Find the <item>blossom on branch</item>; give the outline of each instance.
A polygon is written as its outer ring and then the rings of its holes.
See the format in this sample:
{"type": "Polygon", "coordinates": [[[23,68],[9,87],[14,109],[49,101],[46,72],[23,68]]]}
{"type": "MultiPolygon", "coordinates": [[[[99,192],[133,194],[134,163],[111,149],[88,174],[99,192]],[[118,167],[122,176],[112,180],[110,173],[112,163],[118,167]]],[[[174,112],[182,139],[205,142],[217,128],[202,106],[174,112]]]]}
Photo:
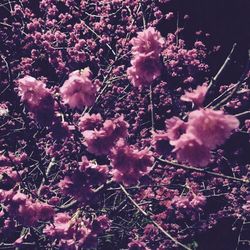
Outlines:
{"type": "Polygon", "coordinates": [[[111,164],[113,168],[112,173],[114,180],[118,182],[122,182],[126,185],[136,184],[140,177],[141,177],[149,172],[153,164],[152,152],[149,151],[147,147],[139,151],[139,150],[133,146],[127,145],[123,139],[119,139],[119,140],[111,151],[110,160],[111,158],[111,164]]]}
{"type": "Polygon", "coordinates": [[[104,155],[109,153],[111,148],[113,147],[115,142],[121,137],[123,138],[127,136],[128,123],[124,121],[124,120],[123,116],[120,117],[113,120],[107,120],[103,123],[103,127],[101,129],[97,130],[98,129],[84,131],[83,134],[85,141],[85,145],[87,146],[87,150],[92,153],[96,155],[104,155]]]}
{"type": "Polygon", "coordinates": [[[138,32],[137,37],[132,39],[130,43],[132,44],[132,52],[133,58],[131,61],[132,66],[127,69],[128,80],[129,79],[133,86],[138,87],[145,85],[148,85],[161,75],[161,71],[160,54],[165,42],[164,38],[160,35],[161,34],[152,27],[150,27],[142,32],[138,32]]]}
{"type": "Polygon", "coordinates": [[[204,102],[208,87],[206,83],[202,85],[197,87],[196,89],[191,92],[189,92],[185,91],[185,94],[181,96],[180,100],[187,102],[191,102],[193,103],[197,106],[201,106],[203,103],[204,102]]]}
{"type": "Polygon", "coordinates": [[[231,115],[225,115],[222,110],[217,111],[210,109],[201,109],[193,111],[189,114],[187,133],[192,134],[197,138],[207,147],[211,149],[215,149],[216,147],[221,145],[229,138],[233,131],[239,127],[239,120],[235,117],[231,115]]]}
{"type": "Polygon", "coordinates": [[[91,72],[89,68],[86,68],[82,70],[77,70],[70,73],[69,78],[65,81],[63,85],[60,89],[61,96],[64,103],[69,105],[72,109],[76,108],[81,109],[86,106],[90,106],[94,104],[95,99],[97,91],[97,89],[90,79],[91,75],[91,72]]]}
{"type": "Polygon", "coordinates": [[[25,76],[17,81],[18,85],[18,93],[21,97],[21,101],[22,101],[28,106],[28,110],[33,113],[35,119],[40,123],[44,125],[50,125],[54,117],[54,100],[52,95],[43,82],[36,79],[30,76],[25,76]]]}

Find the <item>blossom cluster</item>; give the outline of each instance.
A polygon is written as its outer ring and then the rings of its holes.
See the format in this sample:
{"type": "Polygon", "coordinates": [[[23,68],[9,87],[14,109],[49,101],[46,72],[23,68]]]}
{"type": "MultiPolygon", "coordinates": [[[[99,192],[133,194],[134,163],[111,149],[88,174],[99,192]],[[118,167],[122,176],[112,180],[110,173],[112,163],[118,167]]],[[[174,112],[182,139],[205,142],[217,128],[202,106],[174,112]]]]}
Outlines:
{"type": "Polygon", "coordinates": [[[188,122],[184,122],[177,117],[172,118],[166,121],[167,126],[167,130],[166,134],[170,141],[170,145],[174,146],[173,152],[175,152],[176,156],[179,161],[186,161],[196,166],[207,166],[210,161],[211,155],[210,151],[223,144],[225,140],[229,138],[233,131],[239,127],[239,123],[238,119],[233,116],[224,114],[223,111],[215,111],[211,109],[201,109],[190,112],[188,118],[188,122]]]}
{"type": "Polygon", "coordinates": [[[249,60],[244,68],[243,61],[236,56],[235,46],[226,60],[223,55],[230,51],[222,45],[221,51],[210,48],[215,44],[201,31],[195,32],[190,22],[193,16],[189,16],[179,7],[186,4],[167,0],[117,0],[113,1],[63,0],[11,0],[3,0],[0,6],[0,38],[2,42],[0,52],[0,248],[13,249],[157,249],[215,249],[211,244],[214,233],[228,232],[227,241],[218,239],[223,249],[239,248],[248,242],[243,236],[249,221],[249,175],[250,119],[249,60]]]}
{"type": "Polygon", "coordinates": [[[89,68],[86,68],[82,70],[77,70],[69,74],[69,79],[65,81],[63,85],[60,89],[61,96],[64,103],[69,105],[71,109],[76,108],[81,109],[86,106],[92,106],[95,100],[96,90],[97,92],[96,86],[92,83],[90,79],[91,73],[89,68]]]}
{"type": "Polygon", "coordinates": [[[37,80],[33,77],[29,76],[26,76],[18,80],[18,92],[21,97],[21,100],[26,104],[27,104],[29,111],[32,112],[36,119],[42,124],[51,124],[52,121],[54,116],[54,100],[52,95],[43,82],[37,80]]]}
{"type": "Polygon", "coordinates": [[[3,202],[6,211],[9,215],[16,219],[21,223],[26,226],[31,226],[37,224],[39,220],[43,221],[47,221],[51,219],[54,215],[54,211],[53,207],[48,204],[37,201],[34,201],[31,199],[26,195],[18,191],[15,191],[11,189],[12,190],[1,190],[1,194],[0,199],[2,204],[3,202]]]}
{"type": "Polygon", "coordinates": [[[59,213],[55,214],[53,223],[46,226],[43,231],[45,234],[53,239],[56,239],[58,246],[62,249],[75,249],[84,247],[85,248],[91,248],[96,247],[96,238],[99,233],[105,230],[109,227],[109,220],[105,216],[101,216],[97,217],[94,221],[90,221],[86,219],[79,216],[79,212],[77,212],[71,216],[67,213],[59,213]]]}
{"type": "MultiPolygon", "coordinates": [[[[102,127],[98,130],[97,129],[91,130],[86,130],[82,133],[85,140],[84,144],[87,146],[87,150],[92,153],[96,155],[104,155],[109,153],[114,144],[119,138],[123,138],[127,136],[127,131],[128,125],[126,121],[125,123],[123,116],[122,116],[112,120],[107,120],[103,123],[102,127]]],[[[96,118],[92,116],[94,120],[96,118]]]]}
{"type": "Polygon", "coordinates": [[[146,148],[140,151],[132,146],[127,145],[123,139],[119,139],[115,147],[111,151],[111,156],[110,154],[112,169],[111,174],[113,175],[113,179],[118,182],[122,182],[127,185],[137,184],[136,183],[140,177],[148,173],[151,169],[153,164],[153,160],[152,153],[146,148]]]}
{"type": "Polygon", "coordinates": [[[149,27],[149,28],[143,31],[138,33],[137,37],[136,37],[131,40],[132,48],[132,54],[133,58],[131,61],[132,66],[127,69],[128,78],[135,87],[151,84],[156,78],[160,76],[161,70],[161,65],[160,60],[161,50],[164,44],[164,39],[159,32],[154,29],[153,27],[149,27]]]}

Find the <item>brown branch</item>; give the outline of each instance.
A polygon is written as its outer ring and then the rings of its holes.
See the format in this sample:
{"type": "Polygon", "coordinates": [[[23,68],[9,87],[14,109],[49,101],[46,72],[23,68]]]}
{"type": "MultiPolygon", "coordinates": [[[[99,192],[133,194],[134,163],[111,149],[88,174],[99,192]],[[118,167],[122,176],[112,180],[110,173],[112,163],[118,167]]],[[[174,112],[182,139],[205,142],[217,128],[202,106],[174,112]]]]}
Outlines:
{"type": "Polygon", "coordinates": [[[237,181],[244,183],[249,184],[250,181],[246,179],[236,178],[238,177],[229,176],[221,174],[206,170],[207,169],[195,168],[197,167],[188,166],[176,163],[177,162],[172,162],[167,160],[159,159],[161,158],[156,158],[157,161],[164,164],[169,165],[186,170],[191,171],[198,172],[210,175],[215,177],[232,180],[237,181]]]}
{"type": "Polygon", "coordinates": [[[150,103],[151,109],[150,107],[151,113],[151,120],[152,132],[155,131],[155,125],[154,118],[154,114],[153,99],[153,92],[152,83],[150,86],[150,103]]]}
{"type": "Polygon", "coordinates": [[[212,86],[213,84],[217,82],[219,77],[223,71],[229,63],[231,61],[231,57],[235,49],[237,44],[235,43],[234,43],[232,48],[226,59],[221,67],[217,73],[211,80],[208,86],[208,88],[207,93],[208,91],[212,86]]]}
{"type": "Polygon", "coordinates": [[[167,232],[155,221],[151,218],[149,214],[140,207],[127,191],[124,186],[120,184],[121,189],[123,192],[131,202],[138,210],[140,212],[148,219],[149,219],[154,226],[158,228],[158,230],[162,233],[168,238],[171,240],[177,245],[187,250],[191,250],[192,249],[188,247],[183,244],[177,240],[167,232]]]}

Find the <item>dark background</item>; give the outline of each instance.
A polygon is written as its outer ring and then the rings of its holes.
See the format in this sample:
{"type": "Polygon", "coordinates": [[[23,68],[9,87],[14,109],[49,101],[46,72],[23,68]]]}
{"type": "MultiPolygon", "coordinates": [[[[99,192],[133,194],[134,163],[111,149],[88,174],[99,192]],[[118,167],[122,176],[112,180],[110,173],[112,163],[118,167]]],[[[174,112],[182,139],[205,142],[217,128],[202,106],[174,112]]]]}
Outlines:
{"type": "MultiPolygon", "coordinates": [[[[179,20],[180,27],[185,27],[180,37],[183,37],[187,43],[192,43],[196,31],[202,30],[203,34],[197,38],[206,41],[206,45],[211,48],[217,45],[221,45],[220,50],[209,58],[209,64],[211,69],[211,73],[215,73],[223,63],[235,42],[238,43],[233,57],[234,63],[231,67],[230,65],[224,80],[227,81],[237,81],[242,73],[248,54],[248,50],[250,47],[250,0],[172,0],[168,3],[161,6],[165,14],[172,10],[176,16],[179,12],[180,22],[179,20]],[[183,18],[186,14],[189,15],[189,20],[184,20],[183,18]],[[208,38],[205,34],[207,33],[211,35],[208,38]]],[[[173,27],[168,22],[164,22],[160,26],[161,31],[165,34],[169,32],[169,30],[173,31],[173,27]]]]}

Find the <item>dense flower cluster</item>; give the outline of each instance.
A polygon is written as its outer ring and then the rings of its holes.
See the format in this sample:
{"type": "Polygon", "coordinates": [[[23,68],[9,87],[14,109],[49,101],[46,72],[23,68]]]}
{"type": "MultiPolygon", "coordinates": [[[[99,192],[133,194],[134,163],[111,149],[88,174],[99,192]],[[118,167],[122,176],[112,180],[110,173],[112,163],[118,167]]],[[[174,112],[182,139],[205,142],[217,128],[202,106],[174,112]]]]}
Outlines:
{"type": "Polygon", "coordinates": [[[51,219],[54,215],[54,211],[53,207],[45,203],[34,201],[31,199],[26,195],[18,191],[11,190],[5,191],[7,190],[0,190],[0,200],[2,204],[4,204],[7,213],[14,218],[15,218],[21,223],[26,226],[31,226],[37,224],[39,220],[43,221],[47,221],[51,219]]]}
{"type": "Polygon", "coordinates": [[[78,126],[79,126],[80,131],[84,132],[86,130],[92,130],[96,129],[102,124],[103,120],[100,114],[95,114],[89,115],[91,114],[87,113],[80,117],[78,126]]]}
{"type": "Polygon", "coordinates": [[[127,70],[128,78],[135,87],[137,87],[150,84],[158,77],[160,76],[161,70],[160,55],[165,41],[158,31],[151,27],[138,33],[137,37],[131,40],[132,48],[132,54],[133,58],[131,61],[132,66],[127,70]]]}
{"type": "Polygon", "coordinates": [[[69,105],[71,109],[76,108],[81,109],[86,106],[90,106],[94,104],[97,89],[90,79],[91,73],[89,68],[86,68],[82,70],[77,70],[71,73],[70,74],[68,80],[65,81],[63,85],[60,89],[61,96],[64,103],[69,105]]]}
{"type": "Polygon", "coordinates": [[[42,81],[39,81],[34,78],[30,76],[26,76],[18,80],[18,92],[21,97],[21,101],[23,101],[28,107],[29,111],[33,113],[35,117],[38,121],[39,122],[43,124],[49,124],[52,122],[54,115],[54,100],[50,92],[42,81]]]}
{"type": "Polygon", "coordinates": [[[128,123],[124,121],[124,120],[123,116],[120,117],[113,120],[107,120],[104,122],[102,127],[98,130],[97,129],[91,130],[84,130],[83,135],[85,140],[84,144],[87,146],[87,150],[92,153],[96,155],[104,155],[109,153],[111,148],[114,146],[115,140],[116,142],[119,138],[123,138],[127,136],[127,133],[128,123]]]}
{"type": "Polygon", "coordinates": [[[109,225],[109,221],[105,216],[101,216],[97,217],[94,221],[90,221],[86,219],[79,216],[79,211],[72,216],[67,213],[59,213],[55,214],[53,223],[46,226],[43,231],[44,233],[53,239],[55,239],[58,241],[57,243],[60,249],[76,249],[84,247],[85,248],[92,248],[96,246],[96,240],[97,234],[101,233],[103,230],[107,229],[109,225]]]}
{"type": "MultiPolygon", "coordinates": [[[[218,146],[222,145],[225,141],[231,135],[233,130],[237,129],[239,127],[239,123],[238,119],[233,116],[224,114],[223,111],[215,111],[211,109],[200,109],[190,112],[186,129],[183,134],[176,138],[172,137],[170,144],[174,146],[174,152],[176,152],[177,159],[181,161],[187,161],[191,164],[201,166],[206,166],[210,161],[211,156],[209,150],[214,149],[218,146]]],[[[169,132],[171,133],[171,127],[169,132]]]]}
{"type": "Polygon", "coordinates": [[[79,163],[79,167],[72,172],[74,173],[69,173],[62,179],[59,181],[58,185],[62,193],[65,195],[73,196],[77,200],[80,202],[89,202],[94,194],[94,188],[98,187],[106,182],[107,176],[109,171],[107,165],[97,165],[88,161],[86,157],[83,157],[81,162],[79,163]]]}
{"type": "Polygon", "coordinates": [[[191,102],[195,104],[197,106],[202,106],[203,102],[204,102],[207,91],[207,85],[205,82],[203,85],[199,86],[194,90],[190,92],[188,92],[186,91],[184,95],[180,98],[181,100],[187,102],[191,102]]]}
{"type": "Polygon", "coordinates": [[[172,34],[168,34],[166,41],[166,49],[162,52],[164,59],[164,63],[168,72],[173,77],[182,77],[184,83],[191,83],[195,81],[195,77],[198,72],[205,72],[208,70],[208,66],[205,62],[206,52],[206,48],[204,44],[200,41],[196,41],[193,48],[189,50],[186,48],[185,41],[181,39],[178,39],[176,35],[172,34]]]}
{"type": "Polygon", "coordinates": [[[114,180],[118,182],[122,182],[126,185],[136,184],[137,180],[142,176],[148,173],[152,167],[153,161],[152,153],[146,148],[142,150],[137,149],[132,146],[127,145],[123,139],[120,139],[115,146],[111,151],[110,160],[111,158],[111,164],[113,168],[111,172],[114,180]]]}

